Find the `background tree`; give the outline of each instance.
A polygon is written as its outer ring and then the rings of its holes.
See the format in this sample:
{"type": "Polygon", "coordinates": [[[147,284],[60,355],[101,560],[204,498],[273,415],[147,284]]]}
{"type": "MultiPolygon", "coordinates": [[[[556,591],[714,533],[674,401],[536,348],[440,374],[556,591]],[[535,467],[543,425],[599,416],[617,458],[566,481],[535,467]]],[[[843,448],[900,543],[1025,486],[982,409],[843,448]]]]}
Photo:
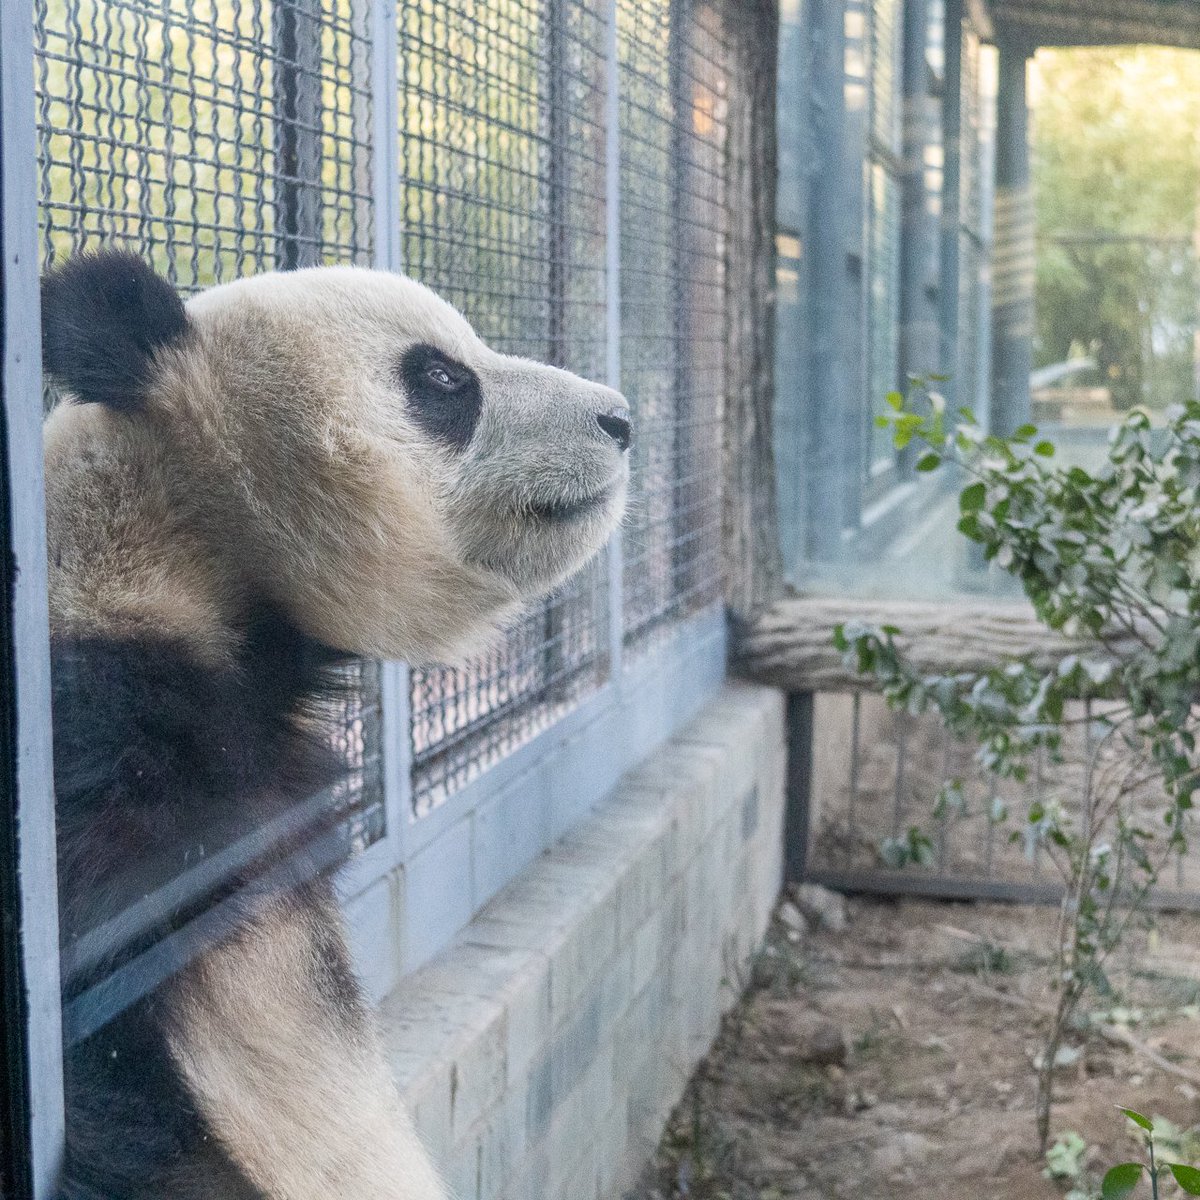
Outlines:
{"type": "Polygon", "coordinates": [[[1193,385],[1193,337],[1200,308],[1200,279],[1193,250],[1200,200],[1200,53],[1147,46],[1038,51],[1030,83],[1035,122],[1033,168],[1038,236],[1036,365],[1046,365],[1068,359],[1073,349],[1092,354],[1118,408],[1149,401],[1158,406],[1191,398],[1193,385]]]}

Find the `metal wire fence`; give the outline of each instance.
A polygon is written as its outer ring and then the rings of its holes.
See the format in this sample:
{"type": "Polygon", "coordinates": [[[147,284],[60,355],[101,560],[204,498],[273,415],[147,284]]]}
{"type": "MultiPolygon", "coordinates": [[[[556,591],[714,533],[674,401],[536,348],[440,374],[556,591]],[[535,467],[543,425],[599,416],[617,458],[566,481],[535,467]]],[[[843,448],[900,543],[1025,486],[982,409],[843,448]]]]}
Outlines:
{"type": "MultiPolygon", "coordinates": [[[[41,235],[44,267],[76,251],[117,243],[137,250],[185,292],[251,272],[321,262],[369,263],[372,259],[370,38],[363,12],[347,3],[200,4],[181,0],[35,0],[41,235]]],[[[297,806],[297,818],[321,827],[331,800],[341,821],[341,854],[359,850],[384,833],[377,666],[365,662],[347,668],[348,683],[333,734],[348,770],[321,805],[297,806]]],[[[257,829],[204,830],[205,857],[239,871],[265,849],[257,829]]],[[[170,882],[178,867],[146,865],[150,873],[130,882],[129,901],[170,882]]],[[[184,889],[194,909],[204,888],[219,889],[216,875],[184,889]]],[[[279,836],[294,839],[298,831],[291,822],[279,836]]]]}
{"type": "Polygon", "coordinates": [[[724,158],[726,107],[725,45],[717,13],[704,4],[662,6],[623,0],[618,5],[621,155],[621,384],[637,414],[638,437],[633,460],[634,501],[624,538],[624,640],[632,648],[652,644],[654,632],[717,597],[721,584],[719,555],[721,410],[724,364],[724,158]]]}
{"type": "MultiPolygon", "coordinates": [[[[718,12],[700,0],[616,0],[617,65],[609,59],[610,0],[420,0],[396,7],[400,239],[405,269],[457,304],[491,345],[605,380],[619,350],[620,378],[635,410],[637,437],[622,591],[603,558],[465,667],[413,670],[409,697],[411,776],[400,788],[411,804],[403,819],[420,818],[614,679],[613,646],[641,651],[682,618],[720,597],[720,428],[723,386],[725,46],[718,12]],[[619,216],[608,208],[609,155],[619,153],[619,216]],[[621,101],[610,129],[610,81],[616,69],[621,101]],[[618,297],[607,265],[619,264],[618,297]]],[[[375,225],[390,147],[378,147],[378,10],[366,0],[34,0],[42,266],[74,252],[116,243],[138,251],[185,293],[257,271],[377,260],[375,225]]],[[[67,964],[82,988],[107,987],[106,998],[68,1019],[78,1037],[154,982],[113,988],[96,964],[140,964],[167,910],[194,918],[277,837],[290,841],[333,802],[341,821],[336,859],[390,837],[386,813],[383,729],[380,667],[358,663],[334,733],[349,769],[331,795],[299,803],[285,830],[208,830],[203,871],[152,868],[98,918],[94,937],[67,964]]],[[[157,978],[192,951],[184,947],[163,959],[157,978]]]]}
{"type": "Polygon", "coordinates": [[[43,248],[47,261],[82,247],[118,240],[142,252],[186,291],[258,270],[328,261],[369,263],[372,256],[370,44],[364,5],[299,0],[223,3],[183,0],[35,0],[43,248]]]}
{"type": "MultiPolygon", "coordinates": [[[[426,813],[599,687],[609,676],[610,621],[621,620],[625,644],[633,647],[719,595],[719,471],[724,293],[724,47],[716,14],[706,6],[623,0],[616,7],[620,88],[620,382],[636,414],[632,512],[625,529],[623,612],[611,611],[603,559],[517,627],[499,647],[462,669],[414,672],[412,679],[413,808],[426,813]]],[[[605,308],[607,224],[605,204],[604,6],[592,0],[535,0],[498,9],[493,5],[412,5],[401,20],[401,86],[408,115],[401,129],[407,269],[457,301],[485,337],[505,350],[543,358],[593,378],[603,377],[608,337],[605,308]]]]}
{"type": "MultiPolygon", "coordinates": [[[[605,16],[602,5],[583,0],[522,0],[501,6],[478,0],[449,5],[425,0],[401,8],[399,33],[403,234],[406,269],[459,305],[483,337],[499,350],[546,360],[594,378],[603,378],[606,351],[604,49],[605,16]]],[[[413,808],[417,816],[430,810],[601,684],[607,673],[607,565],[601,560],[519,624],[498,646],[462,668],[415,671],[412,676],[413,808]]]]}
{"type": "MultiPolygon", "coordinates": [[[[1081,701],[1070,708],[1060,754],[1035,754],[1026,780],[1001,779],[978,766],[975,744],[950,734],[934,713],[918,717],[890,710],[878,694],[827,694],[814,696],[812,781],[807,872],[815,879],[846,888],[890,894],[928,894],[972,898],[999,897],[1029,901],[1058,899],[1064,886],[1064,857],[1052,839],[1053,819],[1029,820],[1032,805],[1079,829],[1093,819],[1084,769],[1104,728],[1090,719],[1102,715],[1081,701]]],[[[1193,908],[1200,906],[1200,868],[1184,854],[1173,855],[1156,893],[1158,903],[1193,908]]],[[[1161,829],[1162,791],[1155,780],[1129,794],[1129,819],[1147,829],[1161,829]]],[[[1120,766],[1124,749],[1116,742],[1100,764],[1120,766]]]]}

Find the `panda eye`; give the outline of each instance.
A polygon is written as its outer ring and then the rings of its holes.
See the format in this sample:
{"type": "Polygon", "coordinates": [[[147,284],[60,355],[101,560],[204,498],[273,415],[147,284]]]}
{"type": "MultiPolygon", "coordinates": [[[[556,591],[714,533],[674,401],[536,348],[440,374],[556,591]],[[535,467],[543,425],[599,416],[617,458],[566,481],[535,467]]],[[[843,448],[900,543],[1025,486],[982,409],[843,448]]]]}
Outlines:
{"type": "Polygon", "coordinates": [[[450,358],[437,348],[426,344],[417,344],[406,350],[395,367],[403,389],[407,410],[428,435],[457,450],[463,450],[471,440],[482,409],[482,391],[479,378],[468,365],[450,358]]]}

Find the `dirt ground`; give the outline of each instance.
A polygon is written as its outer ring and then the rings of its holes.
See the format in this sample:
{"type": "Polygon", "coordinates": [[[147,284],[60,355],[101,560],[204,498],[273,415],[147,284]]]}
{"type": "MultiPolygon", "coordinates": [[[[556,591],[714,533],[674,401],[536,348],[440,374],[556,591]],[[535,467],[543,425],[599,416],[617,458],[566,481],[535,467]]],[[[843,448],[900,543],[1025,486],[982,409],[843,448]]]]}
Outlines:
{"type": "Polygon", "coordinates": [[[1044,908],[859,899],[848,902],[845,930],[811,929],[793,904],[777,919],[746,994],[677,1109],[637,1200],[817,1200],[920,1197],[924,1200],[1041,1200],[1096,1197],[1105,1168],[1140,1155],[1139,1144],[1117,1104],[1155,1116],[1176,1161],[1197,1161],[1200,1152],[1200,917],[1168,915],[1130,936],[1118,962],[1108,964],[1112,994],[1086,1000],[1087,1027],[1074,1030],[1060,1059],[1052,1140],[1063,1139],[1064,1178],[1046,1178],[1034,1128],[1035,1064],[1052,996],[1050,967],[1056,912],[1044,908]]]}

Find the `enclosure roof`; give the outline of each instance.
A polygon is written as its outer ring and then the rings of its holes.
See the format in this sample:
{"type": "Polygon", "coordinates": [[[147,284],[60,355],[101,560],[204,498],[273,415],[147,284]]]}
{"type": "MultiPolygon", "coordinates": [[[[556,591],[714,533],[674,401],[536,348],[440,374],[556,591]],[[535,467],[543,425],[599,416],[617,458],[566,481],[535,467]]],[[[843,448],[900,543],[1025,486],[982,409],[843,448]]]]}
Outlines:
{"type": "Polygon", "coordinates": [[[992,0],[988,6],[998,37],[1015,36],[1036,46],[1103,45],[1143,43],[1200,48],[1200,0],[992,0]]]}

